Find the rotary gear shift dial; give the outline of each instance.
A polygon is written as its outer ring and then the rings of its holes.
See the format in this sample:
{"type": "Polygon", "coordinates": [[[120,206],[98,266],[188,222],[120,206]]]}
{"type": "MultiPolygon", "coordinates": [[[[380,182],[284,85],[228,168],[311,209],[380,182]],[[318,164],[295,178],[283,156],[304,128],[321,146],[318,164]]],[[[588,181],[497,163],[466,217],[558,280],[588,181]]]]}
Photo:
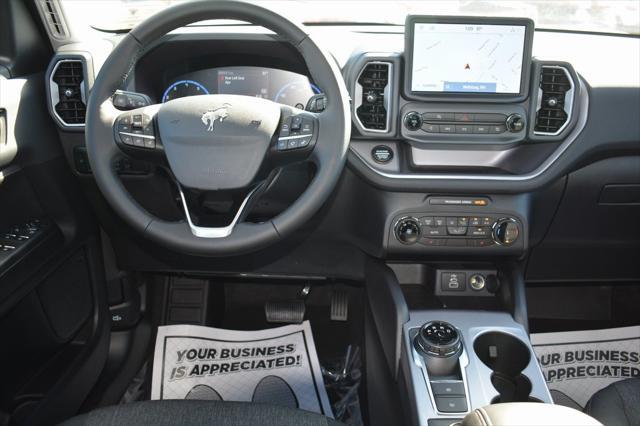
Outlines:
{"type": "Polygon", "coordinates": [[[423,325],[414,340],[414,344],[417,350],[424,358],[428,373],[432,376],[446,376],[454,374],[462,348],[462,343],[458,332],[455,327],[448,323],[443,321],[432,321],[423,325]]]}

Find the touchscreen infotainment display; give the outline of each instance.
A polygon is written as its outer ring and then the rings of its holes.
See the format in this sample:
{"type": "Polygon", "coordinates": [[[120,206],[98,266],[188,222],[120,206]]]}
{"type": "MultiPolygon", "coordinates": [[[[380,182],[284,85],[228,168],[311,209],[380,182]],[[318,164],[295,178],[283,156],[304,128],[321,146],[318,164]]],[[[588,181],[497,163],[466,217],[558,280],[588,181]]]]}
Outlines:
{"type": "Polygon", "coordinates": [[[526,25],[510,25],[412,22],[413,38],[411,72],[411,92],[422,92],[476,94],[520,94],[523,75],[523,67],[526,44],[526,25]]]}

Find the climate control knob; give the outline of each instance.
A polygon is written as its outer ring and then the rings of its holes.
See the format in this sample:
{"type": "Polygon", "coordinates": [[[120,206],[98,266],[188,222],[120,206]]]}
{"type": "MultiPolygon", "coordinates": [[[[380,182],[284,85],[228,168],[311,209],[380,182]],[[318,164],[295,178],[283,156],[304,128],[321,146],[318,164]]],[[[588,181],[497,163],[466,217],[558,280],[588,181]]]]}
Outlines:
{"type": "Polygon", "coordinates": [[[407,217],[401,219],[396,223],[395,230],[395,236],[401,243],[406,244],[413,244],[417,242],[420,236],[420,226],[418,222],[415,218],[407,217]]]}
{"type": "Polygon", "coordinates": [[[417,112],[413,111],[406,114],[404,118],[404,124],[406,128],[413,131],[419,130],[422,126],[423,122],[422,116],[417,112]]]}
{"type": "Polygon", "coordinates": [[[519,236],[520,232],[519,226],[517,221],[513,218],[501,218],[494,223],[493,228],[493,238],[496,243],[500,245],[506,246],[510,246],[514,244],[517,240],[519,236]]]}

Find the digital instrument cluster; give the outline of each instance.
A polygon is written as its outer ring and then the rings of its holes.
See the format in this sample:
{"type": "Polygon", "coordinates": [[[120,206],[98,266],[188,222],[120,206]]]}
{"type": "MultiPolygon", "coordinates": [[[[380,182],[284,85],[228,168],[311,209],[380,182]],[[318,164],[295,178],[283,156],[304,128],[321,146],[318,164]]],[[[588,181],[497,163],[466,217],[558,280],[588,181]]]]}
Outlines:
{"type": "Polygon", "coordinates": [[[264,98],[304,110],[307,103],[312,96],[321,93],[320,89],[309,81],[308,77],[293,72],[270,68],[243,66],[241,67],[225,67],[200,70],[179,76],[171,81],[164,90],[160,97],[163,103],[180,97],[210,94],[230,94],[243,95],[264,98]]]}

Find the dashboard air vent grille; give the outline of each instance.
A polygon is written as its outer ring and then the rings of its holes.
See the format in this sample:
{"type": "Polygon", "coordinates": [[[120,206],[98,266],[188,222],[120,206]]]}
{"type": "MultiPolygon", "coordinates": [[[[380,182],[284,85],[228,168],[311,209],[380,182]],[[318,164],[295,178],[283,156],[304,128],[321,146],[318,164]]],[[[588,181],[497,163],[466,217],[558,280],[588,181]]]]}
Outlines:
{"type": "Polygon", "coordinates": [[[358,85],[362,88],[362,92],[356,100],[357,104],[356,113],[362,127],[368,130],[383,132],[388,130],[388,110],[390,98],[389,92],[389,88],[391,73],[391,64],[383,62],[369,62],[363,68],[357,80],[358,85]]]}
{"type": "Polygon", "coordinates": [[[66,38],[67,36],[64,24],[60,17],[59,8],[57,1],[53,0],[44,0],[43,9],[44,14],[46,22],[54,38],[66,38]]]}
{"type": "Polygon", "coordinates": [[[567,122],[569,117],[572,99],[568,94],[572,89],[572,83],[567,71],[564,68],[556,66],[543,66],[541,70],[539,87],[540,91],[539,99],[540,103],[536,116],[535,133],[554,135],[559,133],[567,122]]]}
{"type": "Polygon", "coordinates": [[[72,126],[84,125],[86,111],[84,87],[84,68],[82,60],[68,59],[58,61],[53,71],[51,78],[51,88],[53,100],[52,104],[56,114],[65,125],[72,126]]]}

